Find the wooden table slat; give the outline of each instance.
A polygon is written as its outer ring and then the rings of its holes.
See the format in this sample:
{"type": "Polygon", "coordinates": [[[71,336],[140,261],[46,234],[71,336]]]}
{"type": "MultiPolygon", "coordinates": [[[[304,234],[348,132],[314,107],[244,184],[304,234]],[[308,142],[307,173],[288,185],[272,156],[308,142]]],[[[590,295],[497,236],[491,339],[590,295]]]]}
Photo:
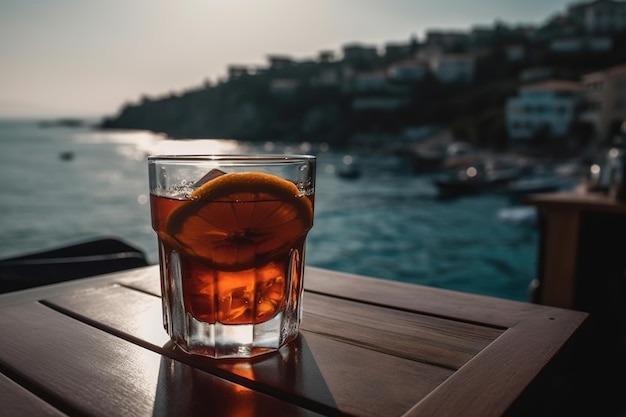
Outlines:
{"type": "Polygon", "coordinates": [[[562,345],[556,342],[579,327],[582,322],[571,320],[567,311],[554,309],[553,315],[545,317],[538,315],[503,333],[495,342],[488,346],[460,369],[448,380],[432,392],[427,399],[419,403],[405,416],[442,415],[452,415],[462,407],[468,415],[480,415],[484,417],[497,416],[502,413],[498,406],[502,401],[513,404],[517,398],[521,397],[527,388],[527,382],[537,380],[547,364],[552,362],[562,350],[567,349],[568,345],[562,345]],[[491,395],[475,396],[476,386],[480,386],[483,392],[489,392],[491,395]],[[536,338],[535,334],[542,334],[542,338],[536,338]]]}
{"type": "MultiPolygon", "coordinates": [[[[411,312],[451,318],[452,319],[478,323],[482,325],[503,329],[513,326],[525,318],[527,314],[543,307],[527,303],[467,293],[454,293],[456,297],[450,297],[450,291],[395,281],[377,279],[307,266],[304,281],[305,291],[313,292],[360,302],[366,304],[374,304],[411,312]]],[[[160,295],[160,284],[157,266],[144,268],[139,268],[125,274],[115,281],[155,295],[160,295]]]]}
{"type": "Polygon", "coordinates": [[[43,305],[28,304],[3,308],[0,317],[0,339],[3,347],[0,351],[0,364],[47,393],[57,403],[65,403],[70,414],[97,416],[135,416],[214,415],[297,416],[313,416],[317,414],[210,374],[140,347],[51,310],[43,305]]]}
{"type": "Polygon", "coordinates": [[[303,321],[303,329],[325,335],[346,342],[402,357],[451,369],[458,369],[500,335],[504,330],[435,317],[415,314],[400,310],[395,310],[385,307],[368,305],[346,300],[339,300],[326,296],[308,292],[304,297],[305,309],[305,317],[303,321]]]}
{"type": "Polygon", "coordinates": [[[450,291],[441,289],[388,280],[384,280],[316,268],[308,266],[304,281],[306,290],[343,298],[405,310],[420,314],[424,314],[478,323],[484,326],[490,326],[503,329],[514,326],[521,321],[530,313],[535,313],[543,307],[527,303],[492,297],[467,293],[454,292],[454,297],[450,297],[450,291]]]}
{"type": "Polygon", "coordinates": [[[0,415],[5,416],[26,416],[49,417],[64,417],[66,415],[20,385],[11,380],[0,373],[0,415]]]}
{"type": "MultiPolygon", "coordinates": [[[[444,368],[391,355],[382,355],[377,351],[308,333],[305,325],[300,342],[278,354],[262,357],[246,366],[232,366],[230,361],[218,361],[185,355],[167,346],[168,339],[161,323],[160,298],[119,286],[109,286],[50,298],[45,303],[89,321],[119,331],[121,336],[142,341],[143,345],[205,370],[230,378],[224,372],[251,381],[256,388],[268,392],[278,392],[361,416],[375,416],[392,411],[400,414],[408,409],[453,373],[450,369],[444,368]],[[311,365],[302,367],[299,373],[282,374],[280,370],[289,369],[284,362],[311,365]],[[383,410],[380,407],[380,398],[388,398],[383,410]],[[361,397],[355,406],[355,397],[361,397]]],[[[387,344],[392,345],[399,342],[390,337],[387,344]]],[[[417,342],[414,349],[421,350],[417,342]]],[[[435,332],[431,331],[433,339],[435,332]]]]}

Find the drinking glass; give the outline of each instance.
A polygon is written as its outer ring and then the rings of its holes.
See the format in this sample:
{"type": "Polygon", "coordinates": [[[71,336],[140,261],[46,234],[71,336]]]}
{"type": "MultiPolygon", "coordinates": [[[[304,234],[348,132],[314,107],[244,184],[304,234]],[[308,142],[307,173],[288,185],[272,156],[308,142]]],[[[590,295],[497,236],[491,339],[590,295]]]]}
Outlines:
{"type": "Polygon", "coordinates": [[[316,157],[309,155],[163,155],[148,157],[152,226],[158,238],[164,326],[173,341],[187,353],[218,358],[247,358],[274,351],[297,337],[301,319],[306,235],[313,225],[316,157]]]}

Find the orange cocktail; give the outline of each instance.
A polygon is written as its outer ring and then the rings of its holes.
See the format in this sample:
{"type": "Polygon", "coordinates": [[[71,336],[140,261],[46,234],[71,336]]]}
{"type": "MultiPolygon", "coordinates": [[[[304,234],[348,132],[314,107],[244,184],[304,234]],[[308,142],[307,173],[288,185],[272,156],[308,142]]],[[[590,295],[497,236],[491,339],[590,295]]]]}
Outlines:
{"type": "Polygon", "coordinates": [[[298,157],[295,162],[287,157],[254,157],[251,164],[240,156],[235,163],[225,157],[218,158],[219,165],[214,159],[195,161],[199,166],[213,167],[200,178],[191,178],[171,184],[156,184],[177,178],[179,159],[153,157],[151,172],[151,204],[153,229],[158,233],[165,327],[174,341],[187,352],[216,357],[248,357],[277,349],[297,336],[300,319],[305,239],[313,224],[315,158],[311,157],[298,157]]]}

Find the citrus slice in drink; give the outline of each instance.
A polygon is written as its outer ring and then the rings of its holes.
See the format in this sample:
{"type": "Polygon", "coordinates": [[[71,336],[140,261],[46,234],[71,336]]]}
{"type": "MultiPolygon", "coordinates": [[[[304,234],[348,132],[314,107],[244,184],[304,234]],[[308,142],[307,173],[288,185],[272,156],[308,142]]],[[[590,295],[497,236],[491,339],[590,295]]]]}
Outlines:
{"type": "Polygon", "coordinates": [[[246,172],[244,173],[228,173],[209,180],[194,190],[189,200],[170,214],[166,221],[165,232],[173,238],[187,254],[201,258],[221,270],[241,270],[257,267],[276,257],[287,254],[294,244],[305,237],[313,222],[313,210],[312,201],[301,193],[294,183],[270,174],[258,172],[246,172]]]}

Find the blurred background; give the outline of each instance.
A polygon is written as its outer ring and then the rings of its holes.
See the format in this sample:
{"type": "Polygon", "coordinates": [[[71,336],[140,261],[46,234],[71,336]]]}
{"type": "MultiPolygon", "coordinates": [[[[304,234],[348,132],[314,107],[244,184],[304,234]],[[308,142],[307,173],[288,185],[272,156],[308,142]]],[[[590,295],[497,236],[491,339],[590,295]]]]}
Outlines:
{"type": "Polygon", "coordinates": [[[98,2],[64,0],[37,3],[7,0],[0,3],[0,258],[12,257],[103,236],[116,236],[143,250],[151,264],[156,262],[156,239],[149,220],[146,155],[158,153],[311,153],[319,156],[315,225],[308,242],[307,264],[360,274],[525,301],[530,299],[529,286],[537,274],[538,231],[535,209],[521,203],[528,193],[571,189],[588,185],[590,169],[619,138],[626,113],[626,2],[614,0],[572,2],[564,0],[471,0],[460,3],[449,0],[243,1],[156,2],[145,0],[98,2]]]}

